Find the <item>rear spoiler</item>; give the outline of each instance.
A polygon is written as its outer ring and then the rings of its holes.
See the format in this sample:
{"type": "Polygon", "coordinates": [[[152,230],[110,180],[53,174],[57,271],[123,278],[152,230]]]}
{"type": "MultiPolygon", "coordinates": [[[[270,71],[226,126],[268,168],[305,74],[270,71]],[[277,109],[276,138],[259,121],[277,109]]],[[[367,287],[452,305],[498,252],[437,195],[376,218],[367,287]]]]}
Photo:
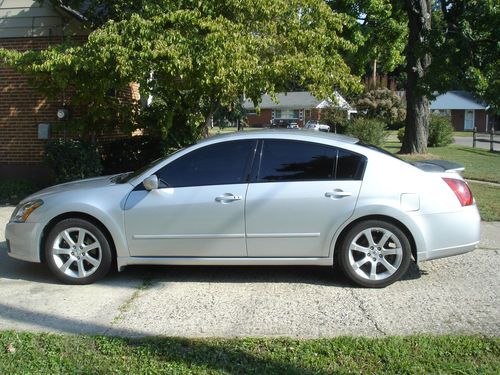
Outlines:
{"type": "Polygon", "coordinates": [[[423,161],[412,162],[411,164],[420,169],[427,172],[461,172],[466,168],[462,165],[457,163],[443,160],[427,160],[423,161]]]}

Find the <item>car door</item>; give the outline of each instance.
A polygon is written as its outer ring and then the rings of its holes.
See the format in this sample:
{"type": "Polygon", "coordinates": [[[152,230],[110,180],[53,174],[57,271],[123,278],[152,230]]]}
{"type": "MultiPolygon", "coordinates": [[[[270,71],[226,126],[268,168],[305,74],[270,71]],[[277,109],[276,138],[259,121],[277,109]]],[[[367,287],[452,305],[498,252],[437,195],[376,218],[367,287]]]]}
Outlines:
{"type": "Polygon", "coordinates": [[[156,172],[161,184],[159,189],[147,191],[140,185],[129,196],[125,205],[125,228],[131,256],[164,257],[247,257],[245,238],[244,215],[244,205],[250,165],[255,151],[256,141],[251,140],[238,141],[222,142],[201,147],[171,162],[156,172]]]}
{"type": "Polygon", "coordinates": [[[247,249],[249,257],[328,257],[331,239],[337,228],[351,216],[355,207],[366,162],[366,157],[345,150],[321,144],[288,140],[265,139],[262,143],[260,165],[248,188],[246,206],[246,219],[247,249]]]}

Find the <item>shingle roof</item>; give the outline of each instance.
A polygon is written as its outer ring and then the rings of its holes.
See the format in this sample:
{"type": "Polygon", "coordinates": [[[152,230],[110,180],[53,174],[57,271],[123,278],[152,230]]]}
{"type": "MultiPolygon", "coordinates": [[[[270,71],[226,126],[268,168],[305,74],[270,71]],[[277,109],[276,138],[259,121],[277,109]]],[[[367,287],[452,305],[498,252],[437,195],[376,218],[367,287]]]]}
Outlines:
{"type": "Polygon", "coordinates": [[[476,100],[469,92],[463,91],[450,91],[448,92],[437,96],[435,100],[430,103],[431,110],[475,110],[488,109],[487,105],[476,100]]]}
{"type": "MultiPolygon", "coordinates": [[[[330,106],[333,102],[330,100],[318,99],[308,92],[303,91],[301,92],[295,92],[279,93],[276,95],[277,103],[272,99],[270,95],[264,94],[261,99],[260,109],[300,109],[323,108],[330,106]]],[[[347,110],[354,110],[345,99],[339,94],[335,92],[335,97],[337,105],[347,110]]],[[[248,99],[243,102],[243,107],[246,109],[254,109],[254,103],[248,99]]]]}

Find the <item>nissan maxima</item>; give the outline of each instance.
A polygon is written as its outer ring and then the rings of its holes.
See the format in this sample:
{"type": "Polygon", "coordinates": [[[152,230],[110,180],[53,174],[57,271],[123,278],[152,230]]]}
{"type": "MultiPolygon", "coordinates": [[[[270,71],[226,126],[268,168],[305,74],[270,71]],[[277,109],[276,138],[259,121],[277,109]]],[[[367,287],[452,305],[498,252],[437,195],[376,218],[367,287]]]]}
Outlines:
{"type": "Polygon", "coordinates": [[[340,270],[354,283],[366,287],[384,287],[402,278],[412,261],[419,262],[460,254],[473,250],[479,242],[480,217],[470,189],[459,173],[460,165],[442,161],[431,161],[410,164],[372,146],[362,144],[356,138],[304,130],[270,130],[228,134],[206,139],[133,172],[66,183],[45,189],[23,200],[16,208],[6,228],[7,249],[11,257],[27,261],[44,263],[58,279],[71,284],[87,284],[103,278],[113,266],[120,270],[129,265],[310,265],[333,267],[340,270]]]}

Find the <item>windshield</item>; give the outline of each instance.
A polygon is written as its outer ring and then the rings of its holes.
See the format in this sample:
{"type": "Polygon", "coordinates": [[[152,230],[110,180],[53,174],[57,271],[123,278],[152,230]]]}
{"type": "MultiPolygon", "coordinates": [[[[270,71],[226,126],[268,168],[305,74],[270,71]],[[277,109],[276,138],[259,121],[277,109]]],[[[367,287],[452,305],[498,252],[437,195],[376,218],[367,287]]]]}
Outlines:
{"type": "Polygon", "coordinates": [[[121,184],[126,183],[132,180],[140,175],[149,169],[150,169],[159,164],[169,157],[173,156],[175,154],[184,149],[185,148],[182,148],[164,157],[159,158],[144,166],[133,172],[127,172],[123,174],[119,175],[115,182],[121,184]]]}

